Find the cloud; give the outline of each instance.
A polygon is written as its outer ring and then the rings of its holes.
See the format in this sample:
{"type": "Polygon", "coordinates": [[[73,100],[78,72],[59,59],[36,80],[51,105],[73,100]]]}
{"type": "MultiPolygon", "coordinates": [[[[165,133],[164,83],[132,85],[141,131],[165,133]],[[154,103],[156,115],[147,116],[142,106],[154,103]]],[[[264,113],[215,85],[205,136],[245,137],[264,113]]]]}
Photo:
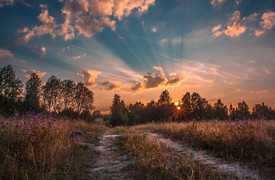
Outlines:
{"type": "Polygon", "coordinates": [[[220,5],[228,0],[211,0],[211,5],[216,6],[220,5]]]}
{"type": "Polygon", "coordinates": [[[154,27],[150,30],[155,33],[156,31],[157,33],[157,28],[155,27],[154,27]]]}
{"type": "Polygon", "coordinates": [[[100,84],[104,86],[105,87],[101,87],[100,90],[109,91],[113,91],[121,88],[121,85],[117,83],[116,82],[112,83],[108,81],[102,83],[100,84]]]}
{"type": "Polygon", "coordinates": [[[251,21],[254,21],[257,15],[257,13],[251,14],[250,16],[241,18],[240,13],[240,11],[236,10],[233,14],[230,20],[229,24],[226,29],[222,30],[221,29],[221,24],[218,25],[212,28],[212,35],[215,39],[216,38],[223,35],[223,34],[229,37],[237,37],[246,32],[247,28],[247,27],[245,24],[251,21]]]}
{"type": "Polygon", "coordinates": [[[86,57],[86,53],[84,53],[78,56],[73,57],[74,60],[80,59],[82,57],[86,57]]]}
{"type": "Polygon", "coordinates": [[[230,37],[237,37],[244,33],[245,32],[246,32],[247,27],[243,25],[242,26],[242,21],[240,17],[240,11],[236,10],[233,14],[233,15],[231,19],[233,22],[233,23],[230,27],[230,24],[225,31],[224,29],[224,34],[230,37]]]}
{"type": "Polygon", "coordinates": [[[275,23],[275,12],[270,11],[270,12],[263,13],[262,18],[261,16],[262,22],[261,20],[260,24],[262,27],[262,29],[260,30],[255,30],[255,36],[260,36],[266,32],[266,31],[270,30],[274,27],[275,23]]]}
{"type": "Polygon", "coordinates": [[[122,18],[127,17],[135,10],[139,14],[145,13],[150,6],[154,5],[155,0],[134,0],[136,1],[128,0],[119,1],[115,0],[62,0],[58,2],[64,3],[61,10],[64,16],[64,22],[60,24],[56,24],[53,17],[49,15],[46,5],[40,5],[42,11],[38,18],[42,23],[42,25],[32,28],[26,31],[18,31],[26,33],[24,36],[18,39],[18,43],[27,43],[32,37],[36,36],[40,36],[45,34],[49,34],[53,37],[59,36],[63,36],[65,41],[72,39],[76,36],[76,30],[78,31],[78,35],[82,35],[86,37],[91,37],[102,30],[107,27],[114,31],[116,30],[116,24],[118,20],[122,20],[122,18]]]}
{"type": "Polygon", "coordinates": [[[267,90],[259,90],[257,91],[249,91],[249,93],[254,94],[268,94],[270,92],[267,90]]]}
{"type": "Polygon", "coordinates": [[[144,81],[142,82],[138,82],[130,88],[130,91],[132,91],[136,92],[140,90],[153,88],[160,87],[176,86],[177,85],[181,82],[183,81],[183,77],[181,75],[174,73],[170,73],[169,75],[165,75],[165,74],[163,71],[162,67],[154,66],[153,69],[154,69],[158,72],[156,74],[148,73],[148,74],[143,76],[144,81]]]}
{"type": "Polygon", "coordinates": [[[47,47],[43,46],[41,47],[41,51],[40,55],[41,53],[41,59],[42,57],[43,59],[46,54],[46,48],[47,47]]]}
{"type": "Polygon", "coordinates": [[[14,56],[14,55],[11,51],[3,49],[0,49],[0,58],[5,57],[3,56],[7,56],[13,58],[14,56]]]}
{"type": "Polygon", "coordinates": [[[97,83],[95,83],[96,78],[97,80],[98,75],[99,75],[102,73],[98,71],[86,70],[84,71],[78,72],[77,74],[82,76],[84,84],[87,86],[91,86],[92,87],[97,85],[97,83]]]}
{"type": "Polygon", "coordinates": [[[17,43],[20,44],[24,44],[28,42],[32,37],[37,36],[41,36],[45,34],[49,34],[53,37],[57,36],[55,30],[57,26],[55,22],[54,17],[50,16],[48,11],[47,8],[46,10],[47,6],[41,6],[42,10],[42,11],[38,16],[38,18],[42,24],[43,25],[37,26],[36,26],[30,29],[26,27],[25,27],[17,32],[24,33],[26,34],[24,36],[17,39],[17,43]]]}
{"type": "Polygon", "coordinates": [[[0,0],[0,8],[2,8],[4,6],[12,6],[14,2],[14,0],[0,0]]]}
{"type": "Polygon", "coordinates": [[[31,70],[21,69],[23,73],[24,72],[26,75],[25,76],[28,80],[33,72],[34,73],[37,74],[39,78],[40,78],[44,77],[47,73],[46,72],[42,72],[37,70],[29,69],[31,70]]]}

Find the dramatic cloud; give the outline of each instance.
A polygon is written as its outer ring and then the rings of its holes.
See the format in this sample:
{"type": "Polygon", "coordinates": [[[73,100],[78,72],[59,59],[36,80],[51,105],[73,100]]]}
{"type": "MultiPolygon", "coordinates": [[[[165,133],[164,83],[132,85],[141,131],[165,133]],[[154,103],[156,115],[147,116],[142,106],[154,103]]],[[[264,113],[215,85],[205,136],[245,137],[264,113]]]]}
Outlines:
{"type": "Polygon", "coordinates": [[[227,1],[228,0],[211,0],[211,5],[216,6],[217,6],[227,1]]]}
{"type": "Polygon", "coordinates": [[[41,36],[45,34],[49,34],[53,37],[57,36],[56,35],[55,30],[57,26],[55,22],[54,17],[50,16],[46,6],[41,6],[42,10],[42,11],[38,16],[38,18],[42,24],[43,25],[33,27],[32,29],[25,27],[22,29],[17,31],[19,32],[22,33],[25,33],[25,35],[17,40],[17,43],[22,44],[27,43],[32,37],[37,36],[41,36]]]}
{"type": "MultiPolygon", "coordinates": [[[[83,35],[86,37],[91,37],[97,33],[102,31],[104,28],[108,27],[115,31],[116,29],[116,24],[117,20],[122,20],[122,18],[130,15],[133,10],[137,10],[138,14],[142,14],[148,10],[149,6],[154,5],[155,0],[125,0],[121,1],[113,0],[63,0],[59,2],[65,3],[64,4],[61,10],[65,17],[64,23],[58,24],[55,23],[54,17],[50,16],[46,5],[40,5],[42,11],[38,18],[43,24],[30,29],[17,30],[21,33],[25,33],[25,35],[17,40],[19,44],[26,43],[33,37],[36,36],[40,36],[45,34],[49,34],[53,37],[57,36],[63,36],[66,41],[74,38],[76,29],[79,35],[83,35]]],[[[7,4],[5,0],[2,4],[7,4]]]]}
{"type": "Polygon", "coordinates": [[[242,25],[242,21],[240,15],[240,11],[236,10],[233,14],[233,16],[231,20],[234,23],[230,26],[231,25],[227,26],[227,28],[224,32],[225,35],[232,37],[237,37],[245,32],[247,28],[246,26],[242,25]]]}
{"type": "Polygon", "coordinates": [[[0,58],[5,57],[3,56],[7,56],[13,58],[14,56],[12,52],[8,50],[2,49],[0,49],[0,58]]]}
{"type": "Polygon", "coordinates": [[[41,46],[41,51],[40,56],[41,54],[41,58],[45,58],[44,57],[46,54],[46,47],[44,45],[42,48],[41,46]]]}
{"type": "Polygon", "coordinates": [[[27,75],[25,76],[28,80],[29,79],[31,74],[33,73],[37,74],[39,78],[40,78],[44,77],[47,73],[46,72],[42,72],[37,70],[29,69],[31,70],[22,69],[22,73],[23,72],[27,75]]]}
{"type": "Polygon", "coordinates": [[[259,36],[263,34],[267,31],[272,29],[274,27],[275,23],[275,12],[271,12],[273,11],[264,13],[263,14],[261,18],[262,20],[260,23],[260,24],[262,27],[262,29],[260,30],[255,30],[255,36],[259,36]]]}
{"type": "Polygon", "coordinates": [[[95,81],[97,78],[99,74],[100,76],[101,72],[89,70],[84,70],[86,71],[78,72],[77,74],[82,76],[83,80],[83,82],[86,86],[90,86],[92,87],[97,85],[97,83],[95,83],[95,81]]]}
{"type": "Polygon", "coordinates": [[[135,92],[143,89],[147,89],[159,87],[175,86],[179,84],[179,83],[183,81],[183,77],[182,76],[175,73],[172,73],[168,75],[164,75],[166,74],[164,73],[162,67],[160,67],[154,66],[153,69],[154,69],[158,72],[156,74],[148,73],[147,75],[143,76],[144,80],[143,83],[139,82],[138,82],[133,86],[130,89],[130,90],[135,92]]]}
{"type": "Polygon", "coordinates": [[[230,37],[237,37],[246,32],[247,28],[246,24],[250,22],[255,21],[258,14],[256,13],[254,13],[246,17],[241,18],[240,11],[236,10],[233,14],[231,19],[230,20],[226,29],[222,30],[221,31],[222,25],[220,24],[212,28],[212,35],[215,39],[216,38],[223,35],[223,34],[230,37]]]}
{"type": "Polygon", "coordinates": [[[0,8],[2,8],[4,6],[9,6],[13,5],[14,1],[15,0],[0,0],[0,8]]]}

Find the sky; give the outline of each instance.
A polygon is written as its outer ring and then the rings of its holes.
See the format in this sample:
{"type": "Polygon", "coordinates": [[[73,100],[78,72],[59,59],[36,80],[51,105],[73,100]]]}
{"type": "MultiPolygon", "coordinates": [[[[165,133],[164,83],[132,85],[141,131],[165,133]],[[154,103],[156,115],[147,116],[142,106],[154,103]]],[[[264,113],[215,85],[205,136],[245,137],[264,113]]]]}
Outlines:
{"type": "Polygon", "coordinates": [[[250,0],[110,0],[0,0],[0,66],[12,65],[16,71],[18,77],[25,83],[32,72],[36,72],[45,82],[51,75],[55,75],[62,80],[71,79],[77,82],[81,81],[94,92],[95,100],[94,104],[97,110],[109,111],[114,94],[119,94],[127,104],[139,101],[146,103],[152,100],[157,100],[162,91],[167,89],[174,101],[180,100],[186,92],[197,92],[211,103],[221,99],[226,104],[236,106],[238,102],[245,101],[249,104],[250,108],[257,103],[265,102],[268,106],[275,107],[275,0],[269,0],[254,1],[250,0]]]}

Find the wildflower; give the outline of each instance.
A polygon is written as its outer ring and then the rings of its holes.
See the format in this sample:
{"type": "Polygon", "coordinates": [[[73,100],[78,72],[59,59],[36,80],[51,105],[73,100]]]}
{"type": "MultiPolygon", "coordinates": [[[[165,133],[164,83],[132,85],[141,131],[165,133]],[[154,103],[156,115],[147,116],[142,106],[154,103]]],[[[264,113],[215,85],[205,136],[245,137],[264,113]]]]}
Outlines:
{"type": "Polygon", "coordinates": [[[39,119],[39,116],[35,115],[37,116],[34,116],[35,119],[39,119]]]}
{"type": "Polygon", "coordinates": [[[19,127],[19,124],[16,124],[16,127],[19,127]]]}
{"type": "Polygon", "coordinates": [[[28,133],[31,135],[34,135],[34,133],[32,132],[28,133]]]}
{"type": "Polygon", "coordinates": [[[4,128],[6,126],[3,124],[1,124],[2,128],[4,128]]]}
{"type": "Polygon", "coordinates": [[[28,130],[31,130],[31,127],[29,127],[28,130]]]}
{"type": "Polygon", "coordinates": [[[9,121],[5,121],[6,124],[9,124],[9,121]]]}
{"type": "Polygon", "coordinates": [[[43,126],[43,128],[46,128],[46,126],[43,126]]]}

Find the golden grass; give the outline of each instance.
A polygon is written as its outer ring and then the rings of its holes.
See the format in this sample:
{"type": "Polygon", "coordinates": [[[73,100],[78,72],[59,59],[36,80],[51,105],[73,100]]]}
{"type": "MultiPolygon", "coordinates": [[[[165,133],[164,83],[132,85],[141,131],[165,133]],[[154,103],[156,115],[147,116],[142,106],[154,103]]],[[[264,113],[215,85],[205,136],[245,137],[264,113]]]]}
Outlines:
{"type": "Polygon", "coordinates": [[[220,156],[227,159],[244,160],[257,163],[258,164],[264,164],[268,166],[274,166],[275,158],[275,121],[243,121],[233,122],[210,121],[206,122],[199,122],[177,123],[170,123],[154,124],[154,123],[136,126],[135,129],[144,129],[160,133],[171,138],[184,141],[185,142],[196,148],[201,149],[209,150],[220,156]]]}
{"type": "Polygon", "coordinates": [[[188,159],[184,156],[178,154],[161,143],[151,136],[149,135],[145,135],[129,134],[121,137],[123,148],[139,159],[134,167],[142,178],[151,179],[223,179],[220,175],[214,172],[206,167],[192,161],[188,159]]]}
{"type": "Polygon", "coordinates": [[[87,135],[87,140],[92,143],[96,141],[98,136],[106,129],[106,127],[87,123],[83,121],[77,121],[73,122],[68,120],[62,119],[57,120],[45,117],[41,115],[34,115],[30,114],[23,117],[17,117],[8,119],[0,118],[0,177],[7,179],[72,179],[76,177],[86,176],[83,167],[89,158],[91,158],[91,154],[87,153],[84,148],[79,145],[69,137],[69,133],[73,130],[85,130],[89,132],[87,135]]]}

